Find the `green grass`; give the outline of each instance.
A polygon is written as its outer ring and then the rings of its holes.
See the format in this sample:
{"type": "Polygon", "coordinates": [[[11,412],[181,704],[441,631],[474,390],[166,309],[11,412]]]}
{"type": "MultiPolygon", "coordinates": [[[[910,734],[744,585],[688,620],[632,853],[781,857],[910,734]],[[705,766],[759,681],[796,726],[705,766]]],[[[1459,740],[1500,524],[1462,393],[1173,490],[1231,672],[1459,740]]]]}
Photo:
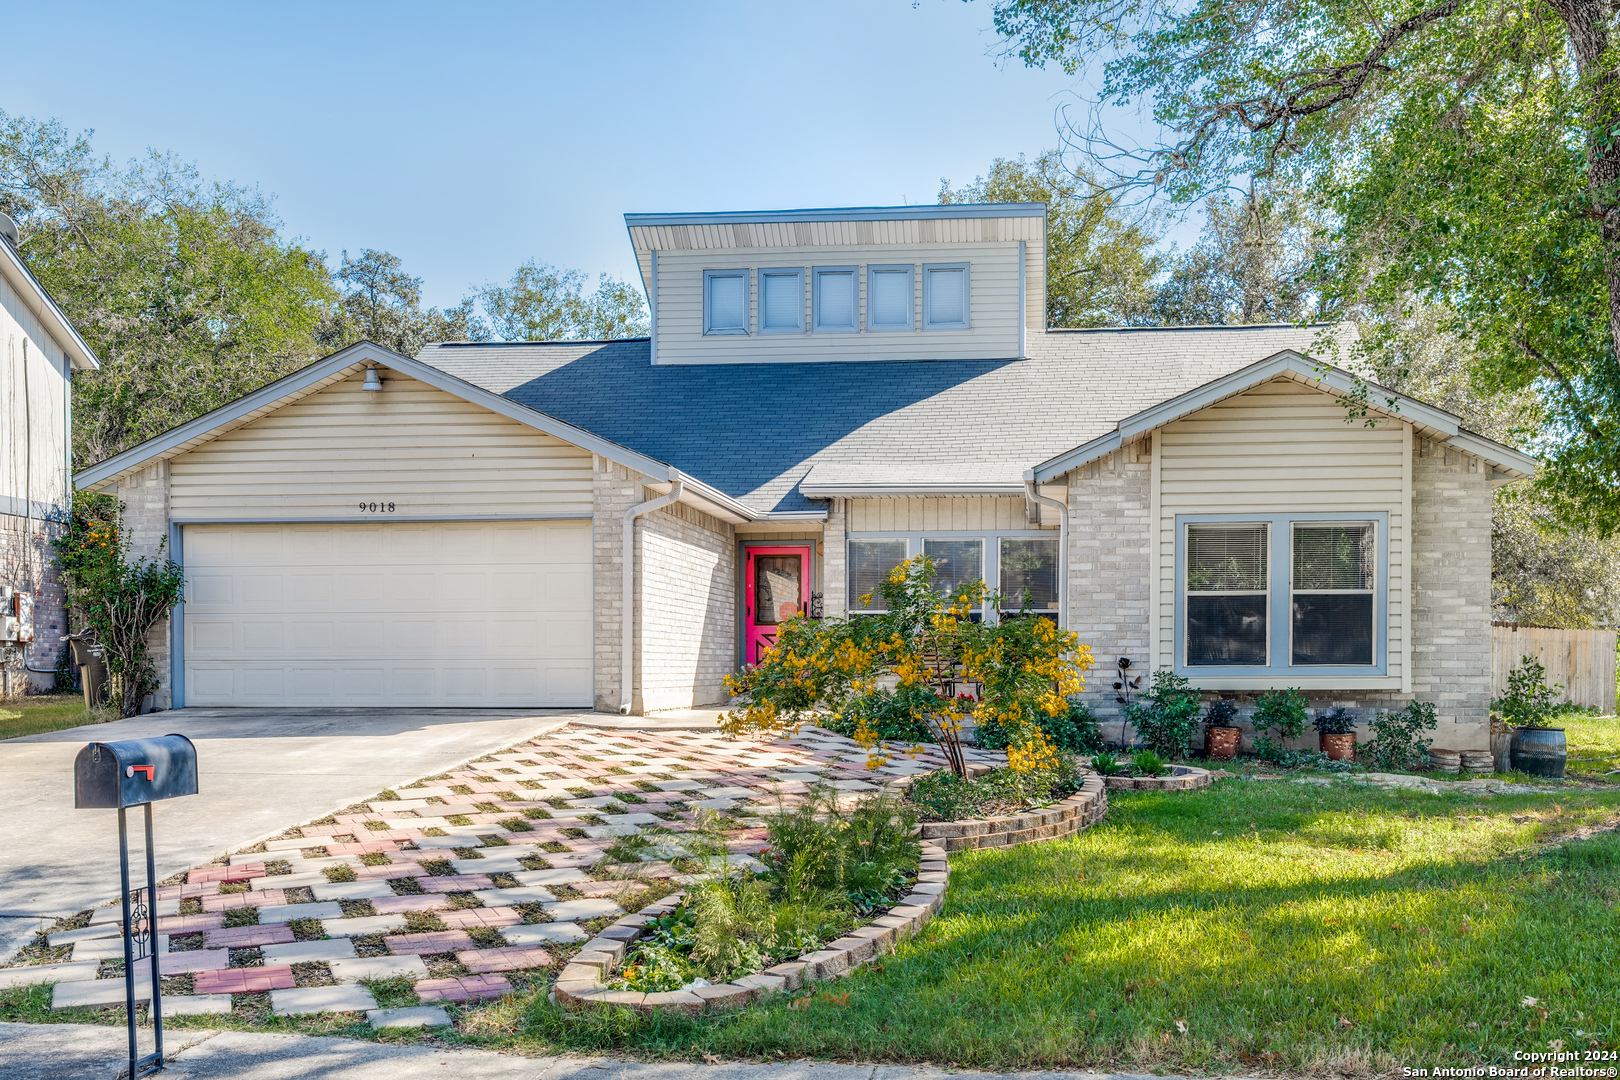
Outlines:
{"type": "Polygon", "coordinates": [[[1565,729],[1568,748],[1567,776],[1582,779],[1605,779],[1609,782],[1620,780],[1620,776],[1603,776],[1612,770],[1620,770],[1620,716],[1599,717],[1588,714],[1571,712],[1559,716],[1553,723],[1565,729]]]}
{"type": "Polygon", "coordinates": [[[82,696],[73,694],[51,694],[26,697],[0,702],[0,740],[59,730],[110,718],[110,714],[93,716],[86,710],[82,696]]]}

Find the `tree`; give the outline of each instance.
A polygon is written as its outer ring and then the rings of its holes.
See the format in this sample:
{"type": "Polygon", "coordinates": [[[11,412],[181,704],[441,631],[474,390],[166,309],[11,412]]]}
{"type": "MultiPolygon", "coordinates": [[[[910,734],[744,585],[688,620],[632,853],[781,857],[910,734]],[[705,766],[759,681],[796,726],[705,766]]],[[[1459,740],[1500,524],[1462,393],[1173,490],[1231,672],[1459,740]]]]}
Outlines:
{"type": "Polygon", "coordinates": [[[365,249],[353,259],[343,250],[336,278],[342,297],[330,323],[323,330],[323,339],[332,351],[365,339],[411,357],[429,342],[451,340],[484,340],[488,332],[473,313],[473,300],[469,297],[451,309],[421,308],[422,279],[405,273],[401,258],[383,251],[365,249]]]}
{"type": "Polygon", "coordinates": [[[565,270],[531,260],[520,266],[506,285],[486,285],[475,294],[488,317],[496,337],[506,341],[599,340],[646,336],[649,332],[648,312],[638,287],[601,273],[595,292],[585,294],[586,275],[576,270],[565,270]]]}
{"type": "Polygon", "coordinates": [[[242,395],[308,362],[318,351],[317,328],[336,295],[319,255],[281,237],[268,199],[249,188],[203,181],[193,168],[158,153],[121,169],[93,155],[87,133],[71,137],[61,125],[0,115],[0,207],[20,224],[20,253],[102,360],[102,369],[75,379],[74,452],[79,461],[96,461],[242,395]]]}
{"type": "Polygon", "coordinates": [[[1548,461],[1540,483],[1563,517],[1611,533],[1620,530],[1620,99],[1612,41],[1617,11],[1602,0],[1386,0],[1368,5],[1341,0],[1198,0],[1182,6],[1151,5],[1142,0],[996,0],[994,24],[1027,64],[1059,63],[1071,71],[1100,56],[1103,102],[1149,101],[1167,136],[1158,144],[1113,160],[1117,182],[1155,188],[1180,201],[1198,198],[1239,178],[1294,179],[1313,187],[1339,218],[1335,245],[1323,262],[1324,282],[1340,302],[1397,302],[1406,295],[1442,305],[1473,348],[1471,376],[1487,391],[1535,391],[1548,421],[1536,444],[1548,461]]]}
{"type": "Polygon", "coordinates": [[[1024,158],[994,160],[988,174],[955,189],[943,179],[938,201],[942,204],[989,202],[1047,202],[1047,326],[1056,328],[1139,324],[1149,318],[1153,279],[1163,268],[1164,260],[1154,252],[1156,223],[1150,216],[1126,214],[1112,194],[1087,172],[1068,168],[1060,151],[1047,151],[1031,163],[1024,158]]]}

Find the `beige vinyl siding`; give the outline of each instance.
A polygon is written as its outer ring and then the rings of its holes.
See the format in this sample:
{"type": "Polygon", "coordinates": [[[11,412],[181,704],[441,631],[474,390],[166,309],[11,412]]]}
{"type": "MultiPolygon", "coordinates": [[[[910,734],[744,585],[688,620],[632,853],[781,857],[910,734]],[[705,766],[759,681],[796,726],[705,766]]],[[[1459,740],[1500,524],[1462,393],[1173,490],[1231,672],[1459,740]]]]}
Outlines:
{"type": "Polygon", "coordinates": [[[67,361],[60,346],[48,335],[23,299],[6,280],[0,277],[0,513],[39,517],[68,506],[68,381],[63,371],[67,361]]]}
{"type": "MultiPolygon", "coordinates": [[[[1387,635],[1388,675],[1359,677],[1289,677],[1288,682],[1306,687],[1400,688],[1409,674],[1411,427],[1401,421],[1385,420],[1375,428],[1346,422],[1344,408],[1330,395],[1284,378],[1218,403],[1160,429],[1156,437],[1157,569],[1155,611],[1156,667],[1172,665],[1175,653],[1175,523],[1177,514],[1343,513],[1347,519],[1375,512],[1389,513],[1388,625],[1379,632],[1387,635]]],[[[1214,689],[1265,688],[1275,679],[1197,679],[1198,684],[1214,689]]]]}
{"type": "Polygon", "coordinates": [[[586,451],[395,372],[385,372],[382,392],[363,392],[360,372],[175,458],[171,464],[171,514],[180,520],[281,519],[355,520],[540,515],[591,515],[592,509],[591,456],[586,451]],[[374,514],[357,509],[360,502],[394,503],[394,512],[374,514]]]}
{"type": "MultiPolygon", "coordinates": [[[[847,531],[851,533],[940,531],[1012,531],[1036,528],[1026,517],[1023,497],[974,496],[949,498],[927,497],[851,498],[847,500],[847,531]]],[[[1043,485],[1041,493],[1066,502],[1066,490],[1043,485]]],[[[1043,507],[1043,527],[1057,527],[1056,511],[1043,507]]]]}
{"type": "Polygon", "coordinates": [[[1022,332],[1039,333],[1044,325],[1044,293],[1035,277],[1045,258],[1041,243],[1029,241],[1023,262],[1028,280],[1020,320],[1020,261],[1018,241],[990,243],[877,244],[859,247],[811,246],[788,248],[715,249],[659,252],[657,271],[657,359],[660,364],[745,362],[866,361],[920,359],[999,359],[1019,356],[1022,332]],[[782,267],[804,269],[804,326],[811,327],[812,267],[858,265],[859,333],[815,333],[759,334],[758,269],[782,267]],[[970,263],[970,318],[967,330],[923,330],[922,325],[923,266],[944,263],[970,263]],[[865,330],[868,280],[865,268],[872,265],[914,265],[913,330],[869,332],[865,330]],[[750,335],[704,335],[703,330],[703,270],[750,269],[750,335]]]}

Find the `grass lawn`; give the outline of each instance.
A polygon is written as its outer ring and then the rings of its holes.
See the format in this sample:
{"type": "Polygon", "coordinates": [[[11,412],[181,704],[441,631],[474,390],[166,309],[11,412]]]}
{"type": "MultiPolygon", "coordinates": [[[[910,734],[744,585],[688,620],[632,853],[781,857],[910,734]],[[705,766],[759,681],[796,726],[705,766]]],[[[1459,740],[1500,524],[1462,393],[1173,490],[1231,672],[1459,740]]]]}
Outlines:
{"type": "MultiPolygon", "coordinates": [[[[1620,716],[1597,717],[1581,713],[1568,713],[1557,718],[1553,724],[1565,728],[1568,747],[1567,776],[1585,779],[1602,778],[1604,774],[1612,770],[1620,770],[1620,716]]],[[[1607,780],[1614,781],[1620,778],[1610,776],[1607,780]]]]}
{"type": "Polygon", "coordinates": [[[50,694],[26,697],[0,702],[0,740],[58,730],[92,722],[81,694],[50,694]]]}
{"type": "MultiPolygon", "coordinates": [[[[946,908],[923,935],[848,979],[736,1014],[699,1019],[614,1012],[571,1017],[547,1003],[543,988],[465,1013],[451,1035],[387,1034],[389,1041],[430,1039],[528,1052],[617,1051],[643,1057],[816,1058],[931,1062],[993,1068],[1040,1067],[1207,1073],[1389,1074],[1405,1066],[1511,1064],[1514,1050],[1620,1048],[1620,785],[1569,785],[1554,793],[1477,796],[1234,779],[1186,794],[1115,793],[1106,821],[1079,837],[1011,850],[957,855],[946,908]]],[[[45,1019],[48,997],[41,989],[0,992],[0,1019],[45,1019]]],[[[371,1036],[363,1024],[329,1017],[272,1023],[273,1028],[371,1036]]],[[[214,1027],[211,1018],[174,1020],[174,1027],[214,1027]]]]}

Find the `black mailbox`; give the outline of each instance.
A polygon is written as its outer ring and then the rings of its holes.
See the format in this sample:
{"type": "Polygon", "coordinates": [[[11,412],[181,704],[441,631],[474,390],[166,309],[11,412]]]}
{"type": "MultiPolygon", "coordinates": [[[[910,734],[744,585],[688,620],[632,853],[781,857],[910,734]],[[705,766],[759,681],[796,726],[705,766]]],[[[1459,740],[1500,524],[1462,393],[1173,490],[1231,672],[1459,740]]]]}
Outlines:
{"type": "Polygon", "coordinates": [[[75,808],[125,808],[198,793],[196,751],[190,739],[177,733],[154,738],[89,744],[79,751],[75,764],[75,808]]]}

